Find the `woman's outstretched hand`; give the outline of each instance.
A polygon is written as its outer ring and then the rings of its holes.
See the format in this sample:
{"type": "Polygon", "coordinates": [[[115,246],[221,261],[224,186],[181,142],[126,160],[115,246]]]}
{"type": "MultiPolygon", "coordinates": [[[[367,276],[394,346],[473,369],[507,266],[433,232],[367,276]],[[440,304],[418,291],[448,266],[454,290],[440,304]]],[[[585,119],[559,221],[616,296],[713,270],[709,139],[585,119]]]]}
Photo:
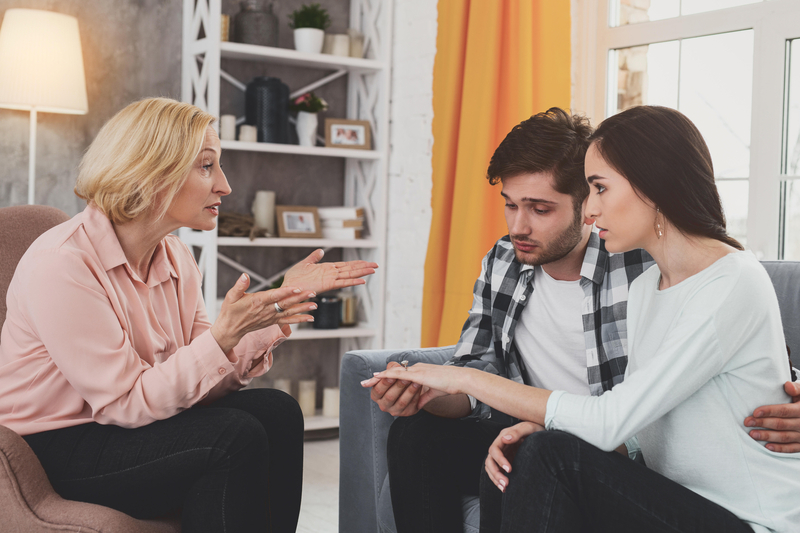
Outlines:
{"type": "Polygon", "coordinates": [[[283,286],[299,287],[304,290],[310,290],[319,294],[331,290],[344,288],[365,283],[364,276],[373,274],[378,267],[377,263],[362,261],[334,262],[318,263],[324,256],[323,249],[317,249],[306,258],[292,267],[285,273],[283,286]]]}
{"type": "Polygon", "coordinates": [[[223,302],[219,316],[211,328],[211,332],[225,354],[238,344],[245,334],[276,324],[280,325],[286,335],[285,325],[313,321],[313,317],[305,313],[317,308],[316,303],[304,301],[315,296],[314,291],[301,289],[293,286],[286,286],[276,289],[249,294],[245,292],[250,282],[249,277],[244,273],[228,292],[223,302]],[[283,311],[279,313],[275,306],[276,302],[283,311]]]}
{"type": "Polygon", "coordinates": [[[542,426],[533,422],[522,422],[508,428],[503,429],[490,447],[485,463],[485,468],[489,477],[502,493],[508,487],[508,479],[505,474],[511,473],[511,464],[522,441],[529,435],[535,432],[546,430],[542,426]]]}

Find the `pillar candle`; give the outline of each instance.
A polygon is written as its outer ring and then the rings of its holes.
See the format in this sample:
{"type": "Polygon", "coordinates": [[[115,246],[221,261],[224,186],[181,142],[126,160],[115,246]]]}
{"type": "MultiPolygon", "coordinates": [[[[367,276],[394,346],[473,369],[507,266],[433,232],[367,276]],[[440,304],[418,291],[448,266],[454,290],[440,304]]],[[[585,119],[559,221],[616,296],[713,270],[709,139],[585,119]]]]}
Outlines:
{"type": "Polygon", "coordinates": [[[304,417],[314,416],[316,412],[316,380],[299,380],[299,395],[298,402],[304,417]]]}
{"type": "Polygon", "coordinates": [[[271,236],[276,235],[275,228],[275,210],[276,192],[263,190],[261,191],[256,191],[255,197],[252,206],[252,211],[255,221],[255,227],[267,230],[271,236]]]}
{"type": "Polygon", "coordinates": [[[236,116],[227,114],[220,117],[220,140],[236,140],[236,116]]]}
{"type": "Polygon", "coordinates": [[[239,136],[239,140],[245,142],[257,142],[257,131],[256,126],[252,125],[245,125],[240,126],[239,136]]]}
{"type": "Polygon", "coordinates": [[[323,389],[323,416],[328,417],[339,417],[339,389],[327,387],[323,389]]]}
{"type": "Polygon", "coordinates": [[[276,380],[275,378],[273,388],[284,392],[291,395],[291,379],[281,378],[276,380]]]}
{"type": "Polygon", "coordinates": [[[348,29],[347,32],[350,38],[349,45],[350,43],[349,51],[349,55],[352,57],[363,58],[364,52],[363,48],[364,42],[364,38],[363,34],[354,29],[348,29]]]}
{"type": "Polygon", "coordinates": [[[346,34],[332,34],[332,39],[331,54],[338,56],[344,56],[346,57],[350,55],[350,37],[346,34]]]}

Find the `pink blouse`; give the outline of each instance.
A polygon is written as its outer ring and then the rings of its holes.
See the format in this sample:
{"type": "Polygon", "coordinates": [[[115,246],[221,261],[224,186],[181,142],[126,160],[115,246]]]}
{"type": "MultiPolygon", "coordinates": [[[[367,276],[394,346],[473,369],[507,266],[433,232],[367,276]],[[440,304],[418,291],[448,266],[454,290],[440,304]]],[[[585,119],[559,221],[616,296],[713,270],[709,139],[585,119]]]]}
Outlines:
{"type": "Polygon", "coordinates": [[[188,247],[174,235],[168,235],[157,247],[145,283],[131,270],[108,217],[91,205],[75,217],[45,233],[33,243],[20,262],[8,289],[6,321],[0,334],[0,423],[23,435],[72,426],[92,421],[134,428],[170,417],[202,400],[211,401],[248,384],[251,379],[268,371],[272,364],[272,350],[287,338],[278,325],[247,334],[227,356],[212,336],[201,293],[201,274],[188,247]],[[263,362],[248,373],[252,361],[266,353],[263,362]]]}

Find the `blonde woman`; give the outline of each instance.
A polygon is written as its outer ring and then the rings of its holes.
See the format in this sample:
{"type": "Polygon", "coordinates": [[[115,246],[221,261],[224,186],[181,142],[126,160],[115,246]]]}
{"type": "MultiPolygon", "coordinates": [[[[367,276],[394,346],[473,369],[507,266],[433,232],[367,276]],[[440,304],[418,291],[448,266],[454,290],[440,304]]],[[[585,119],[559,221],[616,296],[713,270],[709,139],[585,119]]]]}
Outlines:
{"type": "Polygon", "coordinates": [[[194,106],[163,98],[150,98],[128,105],[103,127],[81,162],[75,193],[88,202],[85,211],[41,236],[22,258],[8,290],[8,312],[0,340],[0,422],[21,434],[39,457],[55,489],[65,498],[106,505],[139,518],[157,517],[182,507],[182,531],[295,531],[299,511],[302,479],[303,418],[293,398],[274,389],[238,390],[270,369],[273,350],[291,334],[289,324],[310,321],[314,293],[363,283],[378,265],[364,262],[318,264],[323,252],[319,249],[286,273],[284,287],[247,295],[249,280],[244,274],[227,294],[218,319],[211,325],[201,295],[201,276],[190,250],[171,232],[183,226],[203,231],[214,229],[222,198],[232,192],[220,165],[220,142],[212,126],[215,118],[194,106]]]}

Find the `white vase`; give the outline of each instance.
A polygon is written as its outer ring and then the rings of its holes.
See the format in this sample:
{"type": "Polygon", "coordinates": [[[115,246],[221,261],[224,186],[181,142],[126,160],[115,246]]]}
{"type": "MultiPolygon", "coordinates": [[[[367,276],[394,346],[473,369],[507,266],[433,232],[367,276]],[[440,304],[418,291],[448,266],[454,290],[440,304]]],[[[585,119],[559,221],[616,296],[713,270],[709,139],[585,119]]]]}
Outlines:
{"type": "Polygon", "coordinates": [[[318,121],[317,113],[312,113],[301,111],[299,111],[297,116],[296,127],[300,147],[301,146],[316,146],[316,140],[318,121]]]}
{"type": "Polygon", "coordinates": [[[323,30],[315,28],[296,28],[294,32],[295,49],[300,52],[315,53],[320,53],[322,50],[325,34],[323,30]]]}

